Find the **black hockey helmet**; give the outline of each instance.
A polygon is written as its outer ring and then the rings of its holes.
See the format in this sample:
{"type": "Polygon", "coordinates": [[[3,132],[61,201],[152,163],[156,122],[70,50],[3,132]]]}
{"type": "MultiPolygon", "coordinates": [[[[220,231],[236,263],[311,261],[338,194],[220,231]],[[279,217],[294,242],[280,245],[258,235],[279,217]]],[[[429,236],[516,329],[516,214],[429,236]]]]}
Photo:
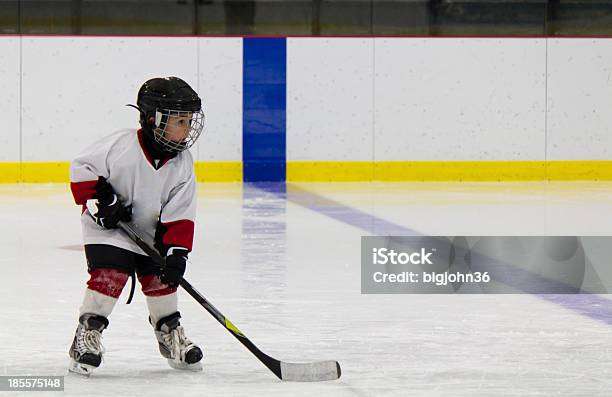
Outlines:
{"type": "Polygon", "coordinates": [[[140,112],[140,123],[145,133],[152,134],[161,151],[172,153],[180,152],[192,146],[200,135],[204,125],[204,115],[202,109],[201,100],[196,92],[182,79],[175,77],[167,77],[165,78],[154,78],[147,81],[140,88],[137,99],[137,108],[140,112]],[[183,138],[177,141],[168,138],[166,130],[169,124],[179,119],[187,127],[183,138]]]}

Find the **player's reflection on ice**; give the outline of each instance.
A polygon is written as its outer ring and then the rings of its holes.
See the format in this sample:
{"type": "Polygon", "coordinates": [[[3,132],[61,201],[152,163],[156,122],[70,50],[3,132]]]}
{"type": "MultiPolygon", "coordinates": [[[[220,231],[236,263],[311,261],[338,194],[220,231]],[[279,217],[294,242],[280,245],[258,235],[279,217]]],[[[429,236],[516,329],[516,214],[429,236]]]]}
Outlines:
{"type": "Polygon", "coordinates": [[[285,299],[287,263],[286,240],[286,185],[282,183],[245,183],[243,187],[242,204],[242,242],[241,247],[243,283],[243,297],[246,304],[260,309],[264,307],[269,310],[279,311],[280,306],[285,299]]]}

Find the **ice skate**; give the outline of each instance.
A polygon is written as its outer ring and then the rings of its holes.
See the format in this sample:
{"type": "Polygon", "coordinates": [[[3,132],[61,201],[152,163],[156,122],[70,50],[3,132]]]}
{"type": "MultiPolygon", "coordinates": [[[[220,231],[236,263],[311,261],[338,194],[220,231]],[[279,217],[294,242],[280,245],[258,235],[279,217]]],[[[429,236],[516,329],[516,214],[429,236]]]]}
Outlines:
{"type": "Polygon", "coordinates": [[[159,349],[162,356],[167,359],[169,366],[175,369],[197,371],[202,371],[202,366],[201,361],[203,357],[202,350],[185,336],[184,330],[179,321],[181,313],[177,312],[159,320],[155,326],[155,334],[159,345],[159,349]]]}
{"type": "Polygon", "coordinates": [[[88,377],[101,363],[104,349],[101,343],[101,333],[108,325],[108,321],[105,317],[89,313],[85,313],[79,317],[79,324],[76,330],[74,339],[69,351],[70,360],[69,371],[75,373],[88,377]]]}

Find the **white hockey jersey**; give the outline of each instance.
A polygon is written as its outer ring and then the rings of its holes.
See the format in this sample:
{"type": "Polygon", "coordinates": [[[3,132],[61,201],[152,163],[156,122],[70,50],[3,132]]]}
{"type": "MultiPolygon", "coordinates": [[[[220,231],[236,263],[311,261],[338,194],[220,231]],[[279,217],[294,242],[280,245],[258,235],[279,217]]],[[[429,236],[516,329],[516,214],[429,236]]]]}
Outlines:
{"type": "Polygon", "coordinates": [[[142,131],[132,129],[119,131],[93,144],[72,161],[70,169],[71,189],[76,203],[83,205],[82,224],[84,244],[102,244],[111,245],[144,255],[145,253],[118,229],[108,230],[96,224],[84,206],[87,200],[95,197],[101,181],[107,180],[124,205],[132,205],[132,221],[143,235],[147,235],[153,240],[159,220],[163,234],[162,245],[170,247],[184,247],[190,252],[192,248],[196,207],[196,182],[192,157],[188,150],[179,153],[173,158],[162,160],[153,160],[146,150],[143,140],[142,131]]]}

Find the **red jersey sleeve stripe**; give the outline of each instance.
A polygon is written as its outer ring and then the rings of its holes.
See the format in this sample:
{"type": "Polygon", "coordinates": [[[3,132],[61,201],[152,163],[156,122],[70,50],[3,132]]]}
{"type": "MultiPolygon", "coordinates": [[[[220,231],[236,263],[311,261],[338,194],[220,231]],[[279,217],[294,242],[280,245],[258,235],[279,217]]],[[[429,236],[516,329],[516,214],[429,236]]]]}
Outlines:
{"type": "Polygon", "coordinates": [[[194,222],[190,220],[180,220],[166,223],[162,223],[166,230],[163,236],[162,243],[167,246],[178,246],[186,248],[190,252],[192,249],[194,230],[194,222]]]}
{"type": "Polygon", "coordinates": [[[70,183],[71,190],[76,204],[83,205],[88,199],[92,199],[96,192],[96,186],[99,180],[91,180],[93,181],[73,182],[70,183]]]}

